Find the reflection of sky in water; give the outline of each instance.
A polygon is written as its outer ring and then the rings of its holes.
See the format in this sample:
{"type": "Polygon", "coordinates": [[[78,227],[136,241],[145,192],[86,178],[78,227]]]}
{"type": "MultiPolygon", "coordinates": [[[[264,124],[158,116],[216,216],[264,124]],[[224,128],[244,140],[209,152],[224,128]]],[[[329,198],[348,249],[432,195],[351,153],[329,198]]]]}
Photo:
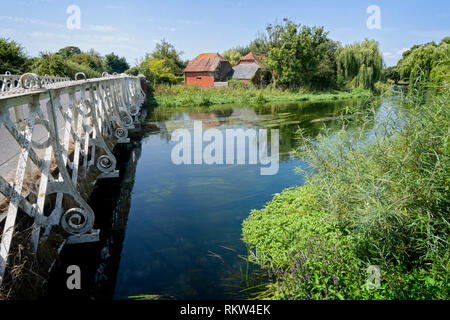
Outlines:
{"type": "MultiPolygon", "coordinates": [[[[125,239],[116,286],[115,297],[119,299],[142,294],[154,294],[181,299],[206,299],[245,298],[240,267],[245,271],[245,262],[237,255],[246,255],[246,249],[241,240],[241,224],[252,209],[258,209],[284,188],[302,184],[302,177],[293,173],[296,166],[306,167],[302,160],[290,158],[289,152],[295,145],[295,133],[299,126],[315,136],[323,125],[323,121],[310,121],[333,116],[337,108],[344,107],[348,101],[331,104],[311,104],[241,108],[222,108],[216,111],[157,112],[151,116],[161,125],[162,132],[145,137],[142,146],[142,154],[137,167],[125,239]],[[221,130],[228,128],[280,128],[280,152],[286,155],[282,157],[278,174],[273,176],[260,176],[260,165],[173,165],[170,159],[171,150],[176,143],[170,141],[170,132],[178,128],[192,128],[194,120],[204,120],[208,123],[206,127],[215,127],[221,130]]],[[[327,125],[333,128],[333,122],[327,119],[327,125]]]]}

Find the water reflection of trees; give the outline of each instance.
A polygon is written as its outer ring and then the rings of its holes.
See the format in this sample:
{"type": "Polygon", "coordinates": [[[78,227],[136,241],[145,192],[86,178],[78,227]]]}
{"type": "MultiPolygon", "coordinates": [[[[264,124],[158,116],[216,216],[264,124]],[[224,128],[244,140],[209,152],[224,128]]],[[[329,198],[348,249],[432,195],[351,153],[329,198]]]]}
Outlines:
{"type": "MultiPolygon", "coordinates": [[[[280,161],[285,161],[290,159],[290,152],[297,147],[296,140],[297,132],[300,128],[303,129],[305,134],[314,137],[324,129],[325,125],[328,129],[333,130],[339,127],[339,121],[335,118],[347,107],[353,107],[359,102],[354,100],[347,101],[307,102],[283,103],[272,103],[255,106],[220,106],[214,110],[214,107],[189,109],[160,109],[156,108],[149,111],[149,120],[161,123],[161,128],[160,137],[168,142],[172,139],[170,130],[166,130],[164,124],[171,121],[189,120],[186,124],[187,127],[193,125],[190,121],[201,120],[206,124],[204,128],[218,127],[230,127],[278,129],[280,142],[280,161]]],[[[270,132],[268,138],[270,144],[270,132]]]]}

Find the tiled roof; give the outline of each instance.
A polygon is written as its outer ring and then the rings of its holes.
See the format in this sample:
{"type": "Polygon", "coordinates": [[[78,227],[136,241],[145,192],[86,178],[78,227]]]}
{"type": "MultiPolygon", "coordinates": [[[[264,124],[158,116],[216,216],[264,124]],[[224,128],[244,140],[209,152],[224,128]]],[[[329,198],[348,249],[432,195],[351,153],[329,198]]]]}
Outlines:
{"type": "Polygon", "coordinates": [[[266,58],[262,55],[257,54],[253,52],[251,52],[247,54],[247,55],[240,59],[240,61],[253,61],[259,64],[260,64],[260,61],[265,59],[266,58]]]}
{"type": "Polygon", "coordinates": [[[187,72],[213,72],[218,68],[220,61],[228,61],[217,53],[202,53],[188,63],[188,64],[184,71],[187,72]]]}
{"type": "Polygon", "coordinates": [[[259,64],[255,63],[247,63],[243,64],[240,64],[234,67],[230,73],[230,75],[233,79],[246,80],[250,80],[255,73],[261,68],[259,64]]]}

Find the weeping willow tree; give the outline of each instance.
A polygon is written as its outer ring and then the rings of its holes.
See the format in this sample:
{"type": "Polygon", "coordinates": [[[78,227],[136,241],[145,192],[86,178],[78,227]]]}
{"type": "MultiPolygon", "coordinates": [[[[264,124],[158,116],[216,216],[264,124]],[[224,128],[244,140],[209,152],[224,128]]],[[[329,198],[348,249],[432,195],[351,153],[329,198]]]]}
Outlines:
{"type": "Polygon", "coordinates": [[[337,78],[338,86],[342,88],[348,87],[353,88],[373,89],[376,82],[380,80],[383,64],[382,56],[380,52],[376,41],[366,39],[362,43],[357,42],[351,45],[343,47],[339,47],[336,52],[337,74],[337,78]]]}
{"type": "Polygon", "coordinates": [[[424,45],[415,45],[410,49],[403,53],[403,57],[398,64],[398,69],[402,78],[409,81],[411,86],[415,87],[425,83],[431,82],[436,85],[441,85],[450,82],[449,69],[450,71],[450,37],[446,37],[438,44],[431,42],[424,45]]]}

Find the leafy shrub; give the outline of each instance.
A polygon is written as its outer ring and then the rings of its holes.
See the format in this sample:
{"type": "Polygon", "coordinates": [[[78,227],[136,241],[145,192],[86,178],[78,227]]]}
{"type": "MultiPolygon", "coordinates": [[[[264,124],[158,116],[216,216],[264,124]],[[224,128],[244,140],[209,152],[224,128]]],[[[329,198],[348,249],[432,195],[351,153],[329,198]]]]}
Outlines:
{"type": "Polygon", "coordinates": [[[84,53],[79,53],[75,54],[70,57],[70,61],[86,67],[100,74],[103,72],[103,63],[102,59],[98,56],[90,54],[84,53]]]}
{"type": "Polygon", "coordinates": [[[138,67],[133,67],[125,71],[126,74],[135,76],[139,75],[140,72],[138,71],[140,71],[138,67]]]}
{"type": "Polygon", "coordinates": [[[240,88],[238,89],[250,88],[251,86],[251,84],[243,82],[237,79],[231,79],[227,81],[228,83],[228,87],[231,88],[240,88]]]}
{"type": "Polygon", "coordinates": [[[260,210],[253,210],[248,218],[243,222],[243,239],[251,249],[258,253],[251,258],[263,266],[270,263],[279,267],[284,267],[288,265],[290,257],[290,253],[294,252],[300,247],[305,244],[307,238],[318,233],[325,235],[330,229],[329,222],[320,210],[315,195],[316,192],[312,186],[307,186],[300,188],[287,189],[279,195],[276,195],[271,202],[266,205],[266,207],[260,210]]]}
{"type": "Polygon", "coordinates": [[[384,118],[368,130],[378,116],[375,110],[360,108],[345,111],[341,119],[343,129],[330,135],[325,131],[313,140],[300,132],[300,145],[296,154],[308,163],[310,167],[305,186],[284,192],[261,210],[253,211],[243,225],[243,239],[252,250],[251,260],[263,266],[270,266],[277,280],[272,286],[272,297],[285,298],[331,298],[448,299],[449,293],[448,276],[449,267],[448,236],[449,227],[448,214],[450,205],[448,191],[450,178],[448,146],[449,91],[431,95],[423,104],[423,97],[413,96],[404,101],[410,105],[407,113],[384,110],[384,118]],[[362,286],[364,277],[360,270],[368,264],[379,265],[382,271],[383,284],[381,290],[367,291],[362,286]],[[308,239],[314,242],[314,254],[308,251],[308,239]],[[322,245],[322,242],[337,245],[340,249],[338,254],[331,249],[333,245],[322,245]],[[336,282],[327,277],[331,271],[339,278],[336,282]],[[333,266],[327,266],[327,260],[337,259],[333,266]],[[355,117],[348,121],[348,113],[352,113],[355,117]],[[356,272],[349,276],[350,267],[356,272]]]}
{"type": "Polygon", "coordinates": [[[87,78],[93,78],[100,77],[101,73],[92,69],[86,65],[81,65],[71,60],[65,60],[61,55],[57,54],[53,54],[43,53],[40,58],[36,60],[33,66],[33,72],[37,74],[42,76],[46,74],[52,76],[67,76],[73,79],[76,73],[81,72],[85,73],[87,78]]]}

